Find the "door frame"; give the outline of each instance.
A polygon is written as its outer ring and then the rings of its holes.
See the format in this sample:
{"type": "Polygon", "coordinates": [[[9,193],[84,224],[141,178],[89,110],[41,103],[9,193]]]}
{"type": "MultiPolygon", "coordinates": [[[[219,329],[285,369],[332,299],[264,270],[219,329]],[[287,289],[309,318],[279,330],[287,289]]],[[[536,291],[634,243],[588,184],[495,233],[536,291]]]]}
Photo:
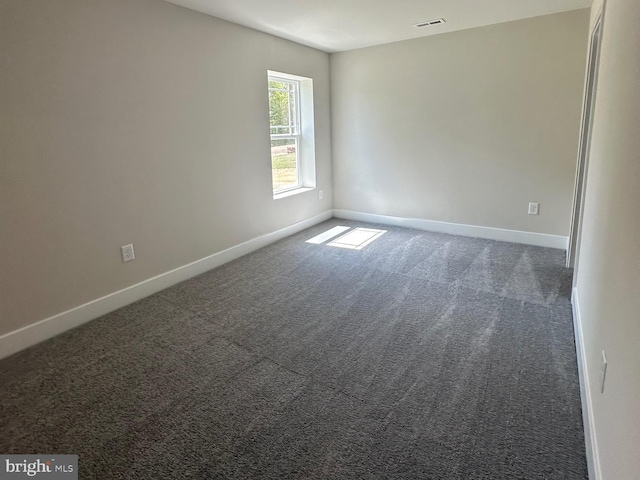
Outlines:
{"type": "Polygon", "coordinates": [[[599,60],[601,47],[603,10],[598,15],[591,31],[583,103],[581,126],[579,141],[579,146],[574,189],[574,195],[566,263],[568,268],[575,268],[580,247],[580,242],[584,204],[593,121],[598,75],[599,60]]]}

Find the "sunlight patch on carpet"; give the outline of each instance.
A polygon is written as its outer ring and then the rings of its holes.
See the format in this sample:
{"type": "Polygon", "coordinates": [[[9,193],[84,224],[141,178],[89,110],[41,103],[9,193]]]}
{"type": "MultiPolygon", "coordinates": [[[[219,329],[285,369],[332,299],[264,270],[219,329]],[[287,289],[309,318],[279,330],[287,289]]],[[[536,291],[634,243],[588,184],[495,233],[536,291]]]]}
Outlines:
{"type": "Polygon", "coordinates": [[[306,241],[306,243],[317,244],[321,244],[330,239],[335,237],[340,234],[350,229],[350,227],[342,226],[336,226],[322,233],[317,235],[306,241]]]}
{"type": "Polygon", "coordinates": [[[384,234],[387,230],[382,230],[366,228],[355,228],[355,229],[331,242],[327,244],[331,246],[350,249],[360,250],[374,241],[384,234]]]}

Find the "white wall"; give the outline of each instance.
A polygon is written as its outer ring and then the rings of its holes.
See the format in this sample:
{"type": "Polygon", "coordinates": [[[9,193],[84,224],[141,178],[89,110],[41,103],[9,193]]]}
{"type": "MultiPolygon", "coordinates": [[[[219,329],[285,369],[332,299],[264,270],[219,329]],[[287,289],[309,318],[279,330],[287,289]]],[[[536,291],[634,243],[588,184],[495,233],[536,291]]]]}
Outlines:
{"type": "MultiPolygon", "coordinates": [[[[638,212],[640,201],[640,6],[638,0],[607,0],[604,14],[602,45],[586,191],[583,226],[576,284],[580,310],[592,409],[601,475],[596,480],[637,480],[640,476],[640,219],[638,212]],[[606,350],[608,368],[604,394],[599,392],[601,350],[606,350]]],[[[593,21],[602,6],[602,0],[595,0],[593,7],[593,21]]]]}
{"type": "Polygon", "coordinates": [[[329,109],[329,58],[327,54],[157,0],[0,0],[0,334],[22,327],[242,242],[329,210],[332,204],[329,109]],[[322,202],[314,191],[276,201],[272,200],[268,129],[267,68],[314,78],[317,185],[325,191],[322,202]],[[119,246],[134,242],[137,260],[121,264],[119,246]]]}
{"type": "Polygon", "coordinates": [[[589,10],[580,10],[395,43],[331,55],[332,127],[335,208],[371,213],[493,227],[566,236],[569,230],[580,115],[589,10]],[[527,216],[527,206],[530,201],[540,202],[540,216],[527,216]]]}

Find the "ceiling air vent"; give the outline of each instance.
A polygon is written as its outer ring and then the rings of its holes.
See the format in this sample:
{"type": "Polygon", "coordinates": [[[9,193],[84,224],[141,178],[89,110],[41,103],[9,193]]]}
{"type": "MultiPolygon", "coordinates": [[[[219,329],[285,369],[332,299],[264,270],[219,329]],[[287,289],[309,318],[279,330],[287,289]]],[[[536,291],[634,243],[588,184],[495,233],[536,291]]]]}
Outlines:
{"type": "Polygon", "coordinates": [[[436,25],[446,23],[446,22],[443,18],[439,18],[439,19],[432,20],[418,23],[413,25],[416,27],[419,28],[436,25]]]}

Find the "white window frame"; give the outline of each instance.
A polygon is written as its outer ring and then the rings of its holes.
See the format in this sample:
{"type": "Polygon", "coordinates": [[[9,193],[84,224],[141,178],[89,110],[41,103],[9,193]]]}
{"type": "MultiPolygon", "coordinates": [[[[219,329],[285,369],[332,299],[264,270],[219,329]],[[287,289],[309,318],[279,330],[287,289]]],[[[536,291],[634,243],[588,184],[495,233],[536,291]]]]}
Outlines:
{"type": "MultiPolygon", "coordinates": [[[[268,75],[268,82],[278,82],[293,85],[293,93],[294,115],[292,115],[291,108],[291,103],[289,102],[289,116],[290,121],[289,125],[274,126],[281,129],[288,128],[290,133],[270,133],[270,137],[271,141],[276,140],[295,140],[296,154],[296,181],[295,185],[273,191],[274,195],[301,188],[301,177],[300,173],[301,169],[300,160],[301,131],[300,120],[300,81],[275,75],[268,75]]],[[[269,91],[276,90],[268,86],[269,91]]],[[[275,127],[270,125],[270,130],[275,127]]]]}
{"type": "MultiPolygon", "coordinates": [[[[296,114],[293,123],[293,131],[279,134],[272,134],[270,122],[269,123],[270,142],[275,139],[296,139],[296,163],[297,181],[295,186],[290,186],[284,189],[272,190],[274,199],[283,198],[315,189],[316,185],[315,158],[315,142],[313,96],[313,79],[286,73],[268,70],[267,75],[268,79],[267,86],[269,92],[269,81],[292,83],[296,86],[295,95],[296,114]]],[[[268,158],[272,166],[271,153],[268,158]]],[[[271,171],[273,176],[273,167],[271,171]]]]}

